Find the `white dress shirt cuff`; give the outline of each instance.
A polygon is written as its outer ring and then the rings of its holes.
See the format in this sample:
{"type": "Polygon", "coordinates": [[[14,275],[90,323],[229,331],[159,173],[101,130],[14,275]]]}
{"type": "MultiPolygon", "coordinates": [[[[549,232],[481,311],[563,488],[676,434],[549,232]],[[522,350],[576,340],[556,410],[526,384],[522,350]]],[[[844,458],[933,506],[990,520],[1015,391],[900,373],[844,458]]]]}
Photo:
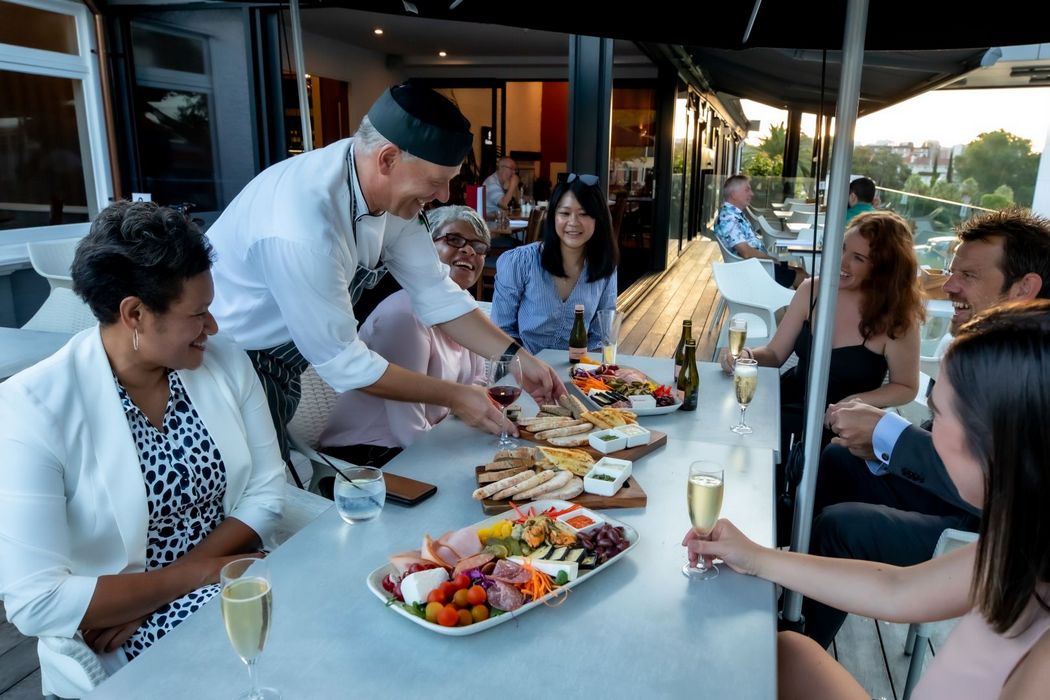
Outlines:
{"type": "Polygon", "coordinates": [[[328,361],[314,366],[319,376],[339,393],[369,386],[380,380],[390,363],[380,355],[370,350],[362,340],[356,338],[339,353],[328,361]]]}
{"type": "Polygon", "coordinates": [[[873,432],[872,444],[877,461],[867,461],[867,465],[874,475],[881,475],[888,471],[887,466],[889,462],[894,448],[899,437],[910,424],[906,419],[896,413],[888,412],[880,419],[873,432]]]}

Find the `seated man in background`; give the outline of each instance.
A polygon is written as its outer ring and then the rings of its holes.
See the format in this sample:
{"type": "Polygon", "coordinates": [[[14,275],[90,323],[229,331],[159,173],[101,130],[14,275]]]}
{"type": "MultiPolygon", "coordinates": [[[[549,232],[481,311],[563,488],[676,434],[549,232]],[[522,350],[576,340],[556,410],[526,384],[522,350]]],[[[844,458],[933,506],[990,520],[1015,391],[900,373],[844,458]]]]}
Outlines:
{"type": "Polygon", "coordinates": [[[501,209],[505,210],[510,208],[511,202],[514,198],[519,196],[520,179],[517,173],[517,164],[512,158],[499,158],[496,171],[484,180],[482,184],[486,189],[486,215],[490,217],[501,209]]]}
{"type": "Polygon", "coordinates": [[[876,186],[873,180],[866,177],[860,177],[851,182],[849,187],[848,204],[845,219],[847,225],[856,215],[875,210],[874,201],[876,197],[876,186]]]}
{"type": "MultiPolygon", "coordinates": [[[[342,393],[320,440],[322,451],[357,465],[381,467],[450,413],[445,406],[388,400],[359,391],[342,393]]],[[[462,384],[475,384],[485,379],[484,359],[455,342],[437,326],[427,326],[414,312],[408,292],[402,289],[380,303],[362,326],[359,335],[368,346],[387,360],[414,372],[462,384]]],[[[489,231],[475,210],[456,204],[433,210],[429,215],[433,240],[440,260],[448,267],[450,277],[462,289],[471,290],[482,273],[490,242],[489,231]]]]}
{"type": "MultiPolygon", "coordinates": [[[[904,566],[928,560],[942,531],[947,528],[976,530],[981,513],[959,496],[934,449],[929,431],[912,425],[901,416],[858,402],[842,402],[828,408],[827,423],[837,436],[821,456],[810,550],[815,555],[869,560],[904,566]]],[[[1019,208],[976,216],[958,227],[960,241],[944,289],[956,307],[951,324],[951,334],[978,314],[1002,302],[1050,298],[1050,222],[1019,208]]],[[[846,614],[807,599],[803,605],[807,635],[826,647],[832,642],[846,614]]]]}
{"type": "MultiPolygon", "coordinates": [[[[751,202],[753,194],[749,179],[744,175],[733,175],[725,181],[722,191],[724,201],[713,231],[723,246],[742,258],[759,258],[777,260],[767,253],[760,237],[754,231],[744,212],[751,202]]],[[[787,263],[776,261],[774,265],[774,273],[777,283],[787,288],[796,288],[807,276],[803,270],[792,268],[787,263]]]]}

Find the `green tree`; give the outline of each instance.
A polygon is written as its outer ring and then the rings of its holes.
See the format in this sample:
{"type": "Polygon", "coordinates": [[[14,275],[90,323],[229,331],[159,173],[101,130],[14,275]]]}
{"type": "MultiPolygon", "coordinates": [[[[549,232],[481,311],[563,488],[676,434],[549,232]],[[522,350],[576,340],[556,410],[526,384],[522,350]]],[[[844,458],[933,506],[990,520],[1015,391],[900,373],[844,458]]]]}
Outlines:
{"type": "Polygon", "coordinates": [[[780,176],[782,172],[783,164],[781,155],[771,158],[765,151],[747,147],[743,155],[741,169],[742,173],[752,177],[761,177],[780,176]]]}
{"type": "MultiPolygon", "coordinates": [[[[783,173],[783,160],[786,141],[786,128],[784,123],[770,125],[768,135],[762,137],[757,149],[766,155],[775,164],[773,175],[783,175],[787,177],[795,177],[796,173],[783,173]]],[[[813,139],[806,134],[802,134],[800,140],[798,159],[799,172],[797,176],[806,177],[810,175],[810,164],[812,153],[813,139]]]]}
{"type": "Polygon", "coordinates": [[[783,122],[776,125],[770,124],[770,134],[763,137],[759,144],[758,149],[763,152],[772,160],[778,156],[783,157],[786,140],[786,129],[783,122]]]}
{"type": "Polygon", "coordinates": [[[1033,153],[1031,141],[1001,130],[983,133],[967,145],[964,151],[955,160],[954,170],[959,178],[974,178],[979,186],[979,192],[994,193],[999,186],[1006,185],[1013,191],[1015,201],[1024,206],[1031,206],[1039,158],[1038,154],[1033,153]]]}
{"type": "Polygon", "coordinates": [[[1011,188],[1006,185],[1001,185],[992,193],[982,195],[980,199],[980,206],[991,209],[1003,209],[1014,203],[1014,194],[1011,188]]]}
{"type": "Polygon", "coordinates": [[[906,163],[903,156],[886,147],[872,146],[857,146],[854,151],[851,172],[871,178],[878,186],[896,189],[905,189],[909,191],[915,191],[904,186],[913,172],[906,163]]]}

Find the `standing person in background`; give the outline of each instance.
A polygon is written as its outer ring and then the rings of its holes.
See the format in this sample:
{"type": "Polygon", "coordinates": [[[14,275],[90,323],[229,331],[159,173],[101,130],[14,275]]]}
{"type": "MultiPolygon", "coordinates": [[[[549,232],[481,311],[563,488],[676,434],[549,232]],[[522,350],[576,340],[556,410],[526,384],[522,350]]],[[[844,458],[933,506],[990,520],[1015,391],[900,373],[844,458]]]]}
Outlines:
{"type": "MultiPolygon", "coordinates": [[[[322,451],[356,465],[381,467],[446,417],[450,411],[445,407],[387,400],[359,391],[342,393],[320,438],[322,451]]],[[[407,370],[448,381],[464,384],[482,383],[485,379],[485,360],[463,347],[436,327],[428,327],[414,313],[408,293],[402,289],[381,302],[360,329],[360,337],[371,349],[407,370]]],[[[482,274],[491,236],[484,222],[473,208],[457,205],[434,209],[429,215],[434,243],[440,260],[448,267],[451,278],[462,289],[472,289],[482,274]]]]}
{"type": "Polygon", "coordinates": [[[877,196],[876,186],[873,180],[866,177],[860,177],[851,182],[849,187],[848,204],[845,219],[847,225],[859,214],[875,210],[874,202],[877,196]]]}
{"type": "Polygon", "coordinates": [[[600,344],[596,315],[599,309],[615,309],[617,294],[618,246],[613,234],[609,208],[597,176],[562,173],[552,195],[553,207],[544,220],[541,241],[510,250],[498,258],[492,310],[492,320],[533,354],[544,348],[568,349],[576,304],[583,304],[588,332],[588,348],[597,348],[600,344]]]}
{"type": "Polygon", "coordinates": [[[451,101],[430,89],[409,83],[386,90],[370,109],[353,138],[282,161],[252,179],[208,231],[216,253],[214,314],[219,322],[251,356],[266,391],[285,458],[289,455],[285,428],[299,402],[301,373],[312,363],[320,377],[339,392],[359,389],[380,398],[444,406],[475,427],[499,434],[506,420],[482,387],[459,384],[408,371],[383,359],[359,338],[353,306],[361,288],[374,285],[388,268],[406,291],[419,318],[428,326],[438,325],[452,339],[482,356],[515,355],[521,358],[524,388],[543,401],[566,393],[552,369],[525,352],[482,313],[471,296],[452,281],[436,253],[422,209],[430,200],[447,200],[449,185],[474,141],[467,121],[451,101]]]}
{"type": "MultiPolygon", "coordinates": [[[[720,210],[714,229],[714,233],[725,248],[742,258],[761,258],[777,261],[774,257],[768,254],[760,237],[756,234],[744,213],[753,198],[753,193],[748,177],[744,175],[734,175],[726,179],[722,191],[724,202],[720,210]]],[[[787,263],[776,261],[774,265],[774,276],[779,285],[790,288],[796,288],[808,277],[803,270],[790,267],[787,263]]]]}
{"type": "Polygon", "coordinates": [[[497,170],[485,179],[483,183],[486,189],[486,217],[493,217],[499,209],[506,210],[510,208],[512,200],[520,196],[520,180],[517,170],[516,162],[507,156],[498,160],[497,170]]]}

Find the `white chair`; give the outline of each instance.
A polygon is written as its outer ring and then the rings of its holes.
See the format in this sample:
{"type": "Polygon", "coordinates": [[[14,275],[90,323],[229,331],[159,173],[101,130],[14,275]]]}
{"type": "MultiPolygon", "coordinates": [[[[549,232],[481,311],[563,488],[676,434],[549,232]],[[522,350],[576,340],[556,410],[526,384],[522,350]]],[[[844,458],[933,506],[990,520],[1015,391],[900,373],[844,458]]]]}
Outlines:
{"type": "MultiPolygon", "coordinates": [[[[728,309],[731,318],[745,313],[748,323],[748,343],[753,344],[767,342],[774,334],[776,327],[776,312],[791,302],[794,292],[779,285],[763,268],[758,259],[750,259],[739,262],[731,263],[712,263],[712,271],[718,290],[728,309]]],[[[715,358],[719,349],[727,344],[729,324],[723,322],[715,348],[715,358]]]]}
{"type": "Polygon", "coordinates": [[[295,450],[307,457],[312,465],[312,474],[309,480],[309,490],[313,493],[319,493],[319,483],[322,478],[335,475],[334,471],[326,464],[325,460],[341,468],[353,466],[344,461],[328,456],[323,457],[318,453],[319,439],[337,402],[338,393],[317,374],[313,367],[309,367],[301,376],[301,398],[295,414],[288,425],[289,438],[295,450]]]}
{"type": "Polygon", "coordinates": [[[74,333],[94,325],[97,321],[90,309],[72,290],[70,268],[78,239],[64,239],[56,241],[39,241],[26,244],[33,269],[48,281],[51,289],[48,297],[37,311],[21,328],[28,330],[74,333]]]}
{"type": "Polygon", "coordinates": [[[81,239],[77,238],[28,242],[26,246],[31,264],[36,272],[47,279],[52,288],[59,287],[72,288],[72,279],[70,270],[76,247],[81,239]]]}
{"type": "Polygon", "coordinates": [[[282,512],[282,519],[266,539],[264,546],[271,551],[275,549],[333,505],[332,501],[299,488],[286,481],[284,491],[284,498],[282,512]]]}
{"type": "Polygon", "coordinates": [[[931,377],[924,372],[920,371],[919,376],[919,384],[916,396],[909,403],[895,407],[896,411],[903,417],[914,425],[921,425],[932,417],[932,413],[928,406],[927,397],[930,389],[931,377]]]}
{"type": "MultiPolygon", "coordinates": [[[[725,247],[721,240],[715,235],[710,235],[718,245],[724,262],[739,262],[745,260],[734,252],[725,247]]],[[[725,298],[720,295],[718,304],[713,318],[716,324],[723,315],[727,306],[725,298]]],[[[766,270],[770,277],[774,277],[774,261],[763,258],[752,258],[758,261],[766,270]]]]}
{"type": "MultiPolygon", "coordinates": [[[[905,655],[911,655],[911,659],[903,695],[903,700],[908,700],[923,671],[923,663],[929,639],[935,626],[945,621],[920,623],[910,625],[905,646],[905,655]]],[[[951,529],[947,529],[942,532],[934,551],[933,557],[937,557],[951,552],[977,540],[977,533],[951,529]]]]}
{"type": "Polygon", "coordinates": [[[778,203],[773,203],[772,206],[777,209],[787,208],[789,209],[793,207],[798,204],[805,204],[807,200],[800,198],[785,198],[784,202],[778,203]]]}

